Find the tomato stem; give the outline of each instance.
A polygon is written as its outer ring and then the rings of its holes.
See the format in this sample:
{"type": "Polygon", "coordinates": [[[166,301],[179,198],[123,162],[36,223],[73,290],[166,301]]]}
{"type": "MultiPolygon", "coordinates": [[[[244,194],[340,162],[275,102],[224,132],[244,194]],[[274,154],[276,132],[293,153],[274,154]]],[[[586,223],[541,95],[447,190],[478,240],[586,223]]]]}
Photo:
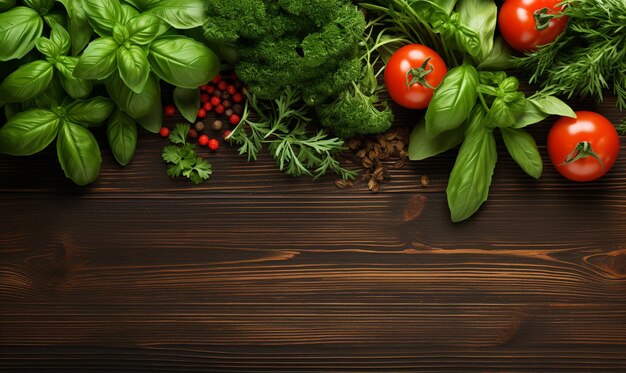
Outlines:
{"type": "Polygon", "coordinates": [[[434,71],[434,67],[431,65],[429,66],[428,64],[431,59],[432,58],[428,57],[419,68],[413,68],[409,69],[406,73],[406,80],[407,88],[414,84],[419,84],[423,86],[432,89],[436,88],[432,86],[427,82],[426,78],[430,73],[434,71]],[[429,68],[427,71],[427,66],[429,68]]]}
{"type": "Polygon", "coordinates": [[[598,154],[594,151],[590,142],[586,141],[580,141],[576,146],[572,152],[566,157],[564,161],[560,166],[562,166],[578,161],[578,160],[587,158],[591,156],[597,160],[600,164],[602,168],[602,171],[604,171],[604,163],[598,154]]]}
{"type": "Polygon", "coordinates": [[[552,19],[556,18],[554,14],[549,13],[550,9],[546,7],[534,11],[534,16],[536,29],[540,31],[544,30],[548,28],[552,19]]]}

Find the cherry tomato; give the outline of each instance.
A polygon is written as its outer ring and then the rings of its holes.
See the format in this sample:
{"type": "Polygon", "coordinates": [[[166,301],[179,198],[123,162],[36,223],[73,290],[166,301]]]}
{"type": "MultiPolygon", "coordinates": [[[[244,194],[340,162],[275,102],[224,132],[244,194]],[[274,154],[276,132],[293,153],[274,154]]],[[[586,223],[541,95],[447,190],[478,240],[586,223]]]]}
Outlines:
{"type": "Polygon", "coordinates": [[[206,135],[200,135],[198,139],[198,143],[202,146],[206,146],[209,142],[209,137],[206,135]]]}
{"type": "Polygon", "coordinates": [[[609,171],[617,159],[620,148],[619,136],[615,128],[608,119],[598,113],[586,111],[579,111],[576,118],[563,117],[554,124],[549,133],[547,147],[550,158],[554,166],[562,175],[571,180],[584,182],[598,179],[609,171]]]}
{"type": "Polygon", "coordinates": [[[206,118],[207,114],[207,110],[203,107],[198,109],[197,116],[198,118],[202,119],[206,118]]]}
{"type": "Polygon", "coordinates": [[[385,68],[384,77],[386,87],[392,99],[401,106],[412,109],[423,109],[427,107],[432,98],[435,88],[439,86],[447,72],[447,68],[442,58],[433,50],[425,46],[418,44],[409,44],[397,50],[388,61],[385,68]]]}
{"type": "Polygon", "coordinates": [[[219,148],[219,141],[216,139],[210,139],[208,143],[208,146],[210,150],[215,151],[219,148]]]}
{"type": "Polygon", "coordinates": [[[170,133],[170,131],[168,127],[162,127],[159,132],[162,137],[168,137],[170,133]]]}
{"type": "Polygon", "coordinates": [[[563,7],[558,5],[563,0],[506,0],[499,11],[498,23],[500,31],[503,37],[510,46],[517,51],[524,52],[536,50],[538,46],[547,44],[555,40],[566,28],[568,17],[564,16],[558,17],[563,7]]]}

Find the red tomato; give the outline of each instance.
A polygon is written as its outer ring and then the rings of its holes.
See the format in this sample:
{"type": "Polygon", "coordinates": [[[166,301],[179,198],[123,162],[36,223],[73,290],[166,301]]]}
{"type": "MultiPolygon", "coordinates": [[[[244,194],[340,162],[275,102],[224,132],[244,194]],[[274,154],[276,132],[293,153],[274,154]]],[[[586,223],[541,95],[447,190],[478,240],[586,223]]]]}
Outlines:
{"type": "Polygon", "coordinates": [[[417,44],[409,44],[397,50],[388,61],[385,68],[384,75],[385,85],[392,99],[401,106],[412,109],[423,109],[427,107],[431,100],[435,89],[439,86],[447,72],[447,68],[442,58],[433,50],[425,46],[417,44]]]}
{"type": "Polygon", "coordinates": [[[501,34],[508,44],[514,49],[521,52],[531,51],[536,50],[538,46],[547,44],[555,40],[559,34],[563,32],[567,25],[568,17],[565,16],[556,18],[553,17],[559,14],[563,7],[556,6],[563,0],[506,0],[499,11],[498,23],[501,34]]]}
{"type": "Polygon", "coordinates": [[[599,178],[607,173],[615,163],[620,149],[620,143],[618,134],[615,128],[608,119],[597,113],[585,111],[579,111],[576,118],[563,117],[554,124],[549,133],[547,147],[549,155],[554,166],[562,175],[571,180],[578,181],[591,181],[599,178]]]}

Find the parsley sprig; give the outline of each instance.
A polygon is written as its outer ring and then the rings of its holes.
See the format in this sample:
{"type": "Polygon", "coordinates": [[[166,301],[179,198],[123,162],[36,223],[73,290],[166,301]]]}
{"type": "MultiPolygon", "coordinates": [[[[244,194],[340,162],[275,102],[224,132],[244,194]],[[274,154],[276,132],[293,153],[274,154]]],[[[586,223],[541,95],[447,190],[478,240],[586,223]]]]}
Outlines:
{"type": "Polygon", "coordinates": [[[169,164],[167,171],[168,175],[173,178],[180,177],[186,177],[195,184],[199,184],[209,179],[212,172],[211,164],[197,155],[196,146],[187,142],[187,135],[191,126],[184,124],[177,124],[175,128],[170,134],[169,139],[174,145],[166,146],[163,150],[162,157],[165,162],[169,164]]]}
{"type": "Polygon", "coordinates": [[[291,176],[298,177],[303,175],[318,178],[331,170],[339,175],[345,180],[354,179],[358,173],[342,166],[336,155],[346,149],[343,140],[329,136],[324,130],[310,131],[309,126],[311,119],[307,116],[308,108],[301,100],[298,94],[292,90],[287,90],[280,98],[272,102],[262,102],[253,95],[248,96],[240,122],[226,139],[239,145],[239,155],[247,155],[248,160],[256,160],[261,149],[266,144],[271,156],[275,159],[280,170],[291,176]]]}

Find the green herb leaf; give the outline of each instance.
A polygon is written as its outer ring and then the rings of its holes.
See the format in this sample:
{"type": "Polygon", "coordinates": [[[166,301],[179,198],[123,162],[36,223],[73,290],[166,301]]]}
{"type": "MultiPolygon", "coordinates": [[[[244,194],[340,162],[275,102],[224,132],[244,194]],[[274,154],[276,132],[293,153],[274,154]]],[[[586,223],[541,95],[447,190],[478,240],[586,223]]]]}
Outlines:
{"type": "Polygon", "coordinates": [[[113,31],[114,25],[117,23],[123,23],[121,6],[119,0],[82,0],[82,5],[86,13],[89,22],[97,33],[101,36],[111,36],[113,31]]]}
{"type": "Polygon", "coordinates": [[[425,120],[420,120],[411,133],[408,151],[409,159],[415,161],[423,160],[445,152],[461,144],[465,137],[466,126],[462,125],[452,130],[441,133],[435,137],[429,137],[426,132],[425,120]]]}
{"type": "Polygon", "coordinates": [[[144,13],[131,19],[126,25],[129,33],[129,41],[134,44],[145,45],[149,44],[167,30],[167,26],[163,25],[163,21],[159,18],[149,13],[144,13]]]}
{"type": "Polygon", "coordinates": [[[159,100],[159,104],[147,115],[143,117],[137,119],[138,124],[146,130],[152,133],[158,133],[163,123],[163,114],[160,101],[159,100]]]}
{"type": "Polygon", "coordinates": [[[201,98],[200,93],[198,89],[188,89],[184,88],[176,87],[173,93],[174,102],[176,106],[186,120],[190,122],[195,122],[197,118],[197,114],[201,104],[201,98]]]}
{"type": "Polygon", "coordinates": [[[46,61],[35,61],[21,66],[7,77],[0,85],[0,103],[9,103],[24,102],[34,98],[47,89],[53,79],[54,69],[52,65],[46,61]]]}
{"type": "Polygon", "coordinates": [[[549,116],[549,115],[545,113],[532,101],[527,99],[524,111],[522,115],[518,117],[516,123],[510,128],[519,129],[541,122],[549,116]]]}
{"type": "Polygon", "coordinates": [[[55,0],[24,0],[25,5],[35,10],[40,14],[47,14],[50,10],[54,4],[55,0]]]}
{"type": "Polygon", "coordinates": [[[43,37],[39,37],[41,38],[36,39],[35,44],[36,48],[46,57],[51,60],[58,58],[61,53],[59,47],[54,43],[48,39],[43,37]]]}
{"type": "Polygon", "coordinates": [[[189,29],[202,26],[207,18],[207,9],[205,2],[201,0],[160,0],[162,1],[148,3],[149,5],[149,12],[159,17],[172,26],[178,29],[189,29]]]}
{"type": "Polygon", "coordinates": [[[26,7],[19,6],[0,14],[0,45],[3,45],[0,49],[0,61],[7,61],[13,59],[19,59],[25,56],[33,47],[36,39],[41,36],[43,28],[43,21],[38,13],[34,10],[26,7]]]}
{"type": "Polygon", "coordinates": [[[0,11],[4,11],[12,8],[15,7],[15,0],[0,0],[0,11]]]}
{"type": "Polygon", "coordinates": [[[117,50],[117,63],[120,76],[127,86],[137,94],[142,94],[150,74],[150,65],[147,59],[147,52],[142,48],[132,44],[129,48],[122,46],[117,50]]]}
{"type": "Polygon", "coordinates": [[[174,144],[186,145],[186,141],[190,128],[190,126],[186,124],[177,124],[173,130],[171,132],[169,136],[169,140],[174,144]]]}
{"type": "Polygon", "coordinates": [[[511,53],[510,49],[502,37],[498,36],[495,40],[491,51],[489,55],[478,65],[478,69],[485,70],[507,70],[513,67],[511,53]]]}
{"type": "Polygon", "coordinates": [[[68,32],[64,27],[59,24],[53,26],[51,32],[50,41],[56,45],[61,55],[65,55],[69,53],[71,47],[71,43],[70,36],[68,32]]]}
{"type": "Polygon", "coordinates": [[[539,97],[530,99],[539,109],[545,113],[551,115],[555,115],[576,118],[576,114],[572,108],[564,102],[556,97],[552,96],[543,96],[539,97]]]}
{"type": "Polygon", "coordinates": [[[477,34],[480,40],[480,52],[478,60],[483,61],[488,58],[493,48],[493,42],[498,10],[494,0],[459,0],[457,8],[460,14],[461,23],[477,34]]]}
{"type": "Polygon", "coordinates": [[[492,132],[484,128],[481,124],[483,117],[482,109],[474,112],[470,122],[465,141],[462,146],[451,174],[447,189],[448,204],[451,212],[451,218],[453,222],[460,222],[472,216],[487,199],[497,159],[496,143],[492,132]]]}
{"type": "Polygon", "coordinates": [[[516,162],[527,174],[536,179],[539,179],[543,170],[543,162],[538,150],[536,143],[532,136],[523,130],[519,129],[502,128],[501,131],[507,150],[516,162]]]}
{"type": "Polygon", "coordinates": [[[60,75],[60,83],[67,94],[74,99],[83,99],[89,96],[93,89],[93,85],[92,81],[83,79],[76,78],[73,73],[78,61],[78,57],[69,57],[63,56],[58,59],[55,66],[60,75]]]}
{"type": "Polygon", "coordinates": [[[477,99],[478,74],[475,68],[470,65],[465,64],[458,67],[451,69],[435,92],[426,113],[426,130],[430,137],[435,137],[442,133],[459,127],[466,119],[470,113],[477,99]]]}
{"type": "Polygon", "coordinates": [[[485,125],[491,128],[498,127],[502,128],[514,126],[518,122],[518,118],[522,117],[525,111],[526,105],[526,100],[524,94],[520,92],[517,92],[514,99],[510,102],[507,103],[504,98],[496,98],[493,103],[485,119],[485,125]]]}
{"type": "Polygon", "coordinates": [[[212,169],[211,164],[201,158],[197,158],[195,163],[190,169],[183,171],[183,175],[191,180],[195,184],[200,184],[205,181],[209,179],[209,178],[212,173],[212,169]]]}
{"type": "Polygon", "coordinates": [[[60,126],[61,121],[57,115],[48,110],[36,109],[33,109],[13,114],[4,126],[0,128],[0,153],[17,156],[28,156],[39,152],[46,148],[56,137],[60,126]]]}
{"type": "Polygon", "coordinates": [[[150,51],[148,58],[153,71],[163,80],[178,87],[194,89],[209,81],[219,73],[220,65],[219,61],[214,53],[203,44],[189,38],[178,36],[165,36],[154,41],[150,46],[150,51]]]}
{"type": "Polygon", "coordinates": [[[161,90],[158,78],[150,74],[142,93],[138,94],[132,91],[124,82],[121,78],[118,73],[113,73],[106,81],[107,92],[119,108],[136,120],[151,116],[156,120],[150,122],[158,122],[155,126],[158,126],[154,132],[155,125],[149,125],[147,129],[154,133],[159,131],[161,122],[160,117],[157,117],[155,112],[161,114],[161,90]]]}
{"type": "Polygon", "coordinates": [[[61,127],[57,142],[57,153],[59,161],[66,176],[79,186],[83,186],[92,183],[97,177],[99,173],[101,162],[101,154],[96,140],[92,133],[87,129],[77,124],[66,122],[61,127]]]}
{"type": "Polygon", "coordinates": [[[119,164],[125,166],[132,160],[136,149],[137,141],[137,127],[134,120],[126,114],[119,110],[115,110],[108,120],[107,133],[107,138],[113,154],[119,164]]]}
{"type": "Polygon", "coordinates": [[[102,37],[91,42],[85,50],[79,60],[74,70],[75,77],[84,79],[99,80],[107,78],[116,71],[116,66],[117,52],[119,46],[112,37],[102,37]]]}
{"type": "Polygon", "coordinates": [[[88,21],[86,13],[82,6],[81,0],[59,0],[63,4],[68,14],[68,31],[70,35],[72,54],[76,56],[88,45],[93,33],[93,30],[88,21]]]}
{"type": "Polygon", "coordinates": [[[66,115],[68,120],[74,123],[86,126],[94,126],[102,124],[110,115],[114,109],[114,105],[112,101],[103,97],[96,97],[89,100],[79,100],[74,102],[67,107],[66,115]]]}

